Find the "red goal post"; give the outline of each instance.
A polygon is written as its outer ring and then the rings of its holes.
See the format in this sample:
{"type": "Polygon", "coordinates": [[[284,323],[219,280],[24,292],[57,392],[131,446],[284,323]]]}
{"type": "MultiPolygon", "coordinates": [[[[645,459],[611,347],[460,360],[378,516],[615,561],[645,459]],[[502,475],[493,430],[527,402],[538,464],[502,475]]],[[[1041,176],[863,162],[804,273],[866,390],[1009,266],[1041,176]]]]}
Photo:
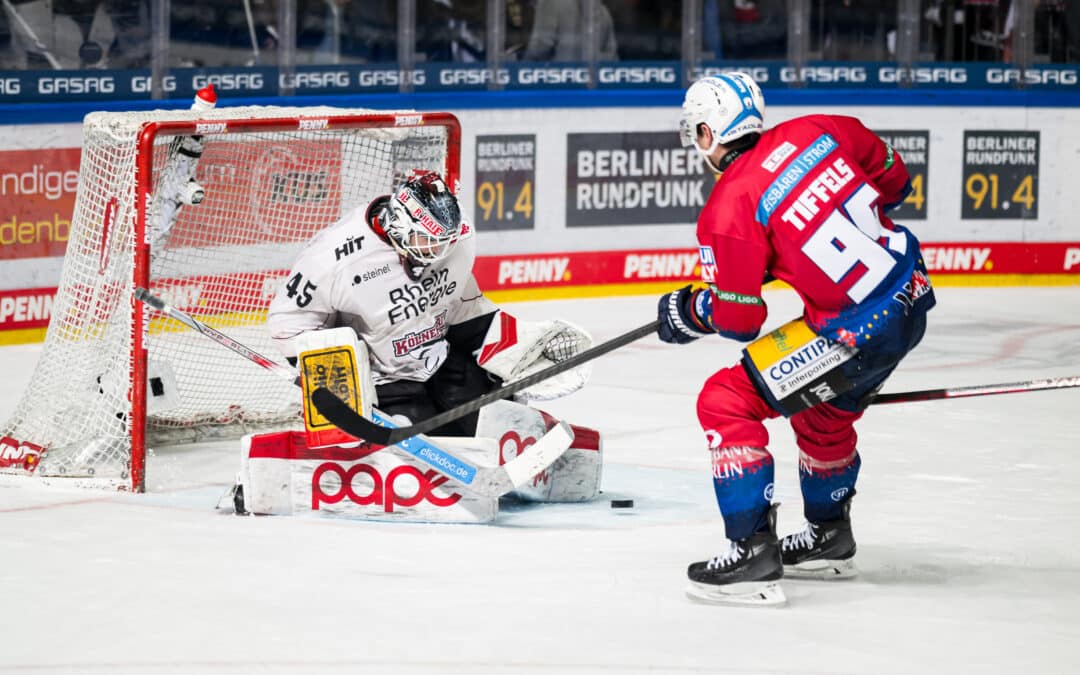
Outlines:
{"type": "Polygon", "coordinates": [[[461,126],[452,113],[353,109],[251,106],[201,111],[94,113],[86,117],[78,191],[69,240],[48,332],[31,383],[2,431],[4,444],[27,456],[41,452],[37,462],[0,461],[0,471],[98,487],[145,490],[147,448],[235,436],[255,430],[299,425],[299,391],[131,298],[135,287],[144,287],[221,331],[267,355],[277,355],[263,327],[267,304],[300,248],[318,232],[352,209],[361,208],[415,171],[439,171],[455,189],[460,177],[461,126]]]}

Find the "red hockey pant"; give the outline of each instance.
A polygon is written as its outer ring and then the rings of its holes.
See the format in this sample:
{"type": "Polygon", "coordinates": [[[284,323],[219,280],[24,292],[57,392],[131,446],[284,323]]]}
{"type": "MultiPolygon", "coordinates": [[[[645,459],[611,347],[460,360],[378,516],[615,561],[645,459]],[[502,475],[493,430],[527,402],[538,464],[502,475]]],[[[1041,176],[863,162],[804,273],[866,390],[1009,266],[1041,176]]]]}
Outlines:
{"type": "MultiPolygon", "coordinates": [[[[718,371],[707,380],[699,396],[697,406],[698,418],[712,448],[743,446],[767,448],[770,437],[762,421],[780,416],[758,393],[741,364],[718,371]]],[[[855,451],[857,439],[854,424],[863,414],[844,411],[825,403],[803,411],[789,418],[798,446],[806,458],[816,463],[830,464],[849,460],[855,451]]]]}

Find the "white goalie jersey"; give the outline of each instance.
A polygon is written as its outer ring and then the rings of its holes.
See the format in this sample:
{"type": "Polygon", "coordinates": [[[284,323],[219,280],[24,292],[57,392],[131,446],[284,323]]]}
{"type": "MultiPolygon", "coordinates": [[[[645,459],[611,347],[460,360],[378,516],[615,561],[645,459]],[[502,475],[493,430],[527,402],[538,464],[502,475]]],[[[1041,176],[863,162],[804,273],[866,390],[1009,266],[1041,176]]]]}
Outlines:
{"type": "Polygon", "coordinates": [[[495,306],[482,295],[472,275],[476,241],[471,228],[462,223],[460,237],[446,258],[426,267],[418,281],[407,276],[397,252],[371,229],[365,218],[366,208],[357,208],[315,237],[301,253],[270,305],[267,323],[271,336],[286,357],[297,356],[293,338],[307,331],[344,326],[351,327],[368,347],[375,385],[398,380],[426,381],[439,369],[449,353],[446,338],[448,327],[497,310],[495,306]]]}

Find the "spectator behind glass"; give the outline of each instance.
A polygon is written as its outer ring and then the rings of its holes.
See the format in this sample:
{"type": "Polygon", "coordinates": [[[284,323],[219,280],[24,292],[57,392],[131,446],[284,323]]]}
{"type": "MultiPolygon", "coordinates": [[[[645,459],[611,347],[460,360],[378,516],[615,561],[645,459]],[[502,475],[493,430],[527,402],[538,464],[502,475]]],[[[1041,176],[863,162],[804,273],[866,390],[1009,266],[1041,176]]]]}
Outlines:
{"type": "Polygon", "coordinates": [[[821,7],[823,29],[821,54],[825,60],[848,61],[885,60],[891,51],[887,44],[887,34],[896,28],[897,5],[896,1],[842,0],[824,0],[821,7]]]}
{"type": "MultiPolygon", "coordinates": [[[[545,61],[584,61],[586,53],[584,32],[586,20],[584,13],[586,5],[585,0],[537,0],[533,28],[524,56],[524,60],[545,61]]],[[[601,61],[612,61],[618,58],[612,15],[600,0],[594,0],[595,14],[594,20],[596,56],[601,61]]]]}
{"type": "Polygon", "coordinates": [[[787,18],[785,0],[706,0],[704,6],[706,21],[703,31],[704,46],[714,59],[761,59],[784,58],[787,53],[787,18]]]}
{"type": "Polygon", "coordinates": [[[929,30],[936,61],[1001,61],[1004,57],[1004,28],[1009,2],[996,0],[927,0],[924,16],[929,25],[929,30]],[[947,10],[950,6],[954,8],[951,22],[947,10]]]}
{"type": "Polygon", "coordinates": [[[149,54],[149,12],[144,0],[8,0],[3,2],[4,14],[11,37],[12,56],[9,60],[17,69],[135,68],[148,66],[149,54]]]}

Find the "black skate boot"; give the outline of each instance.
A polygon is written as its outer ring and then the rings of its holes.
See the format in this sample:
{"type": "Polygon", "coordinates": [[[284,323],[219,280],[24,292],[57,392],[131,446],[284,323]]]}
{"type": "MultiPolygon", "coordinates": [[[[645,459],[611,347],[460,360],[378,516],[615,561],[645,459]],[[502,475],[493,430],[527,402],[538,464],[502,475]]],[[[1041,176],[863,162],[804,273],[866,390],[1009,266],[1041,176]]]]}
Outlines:
{"type": "Polygon", "coordinates": [[[785,574],[793,578],[829,579],[842,579],[854,577],[857,573],[853,558],[856,552],[856,545],[852,532],[850,520],[850,508],[851,502],[850,498],[844,503],[841,519],[817,523],[808,522],[802,531],[785,537],[780,541],[785,574]]]}
{"type": "Polygon", "coordinates": [[[784,573],[775,527],[776,519],[776,504],[768,510],[766,527],[747,538],[736,541],[730,541],[728,550],[710,560],[691,564],[687,572],[690,582],[686,592],[694,600],[720,604],[768,606],[780,606],[786,603],[786,597],[778,583],[784,573]]]}

